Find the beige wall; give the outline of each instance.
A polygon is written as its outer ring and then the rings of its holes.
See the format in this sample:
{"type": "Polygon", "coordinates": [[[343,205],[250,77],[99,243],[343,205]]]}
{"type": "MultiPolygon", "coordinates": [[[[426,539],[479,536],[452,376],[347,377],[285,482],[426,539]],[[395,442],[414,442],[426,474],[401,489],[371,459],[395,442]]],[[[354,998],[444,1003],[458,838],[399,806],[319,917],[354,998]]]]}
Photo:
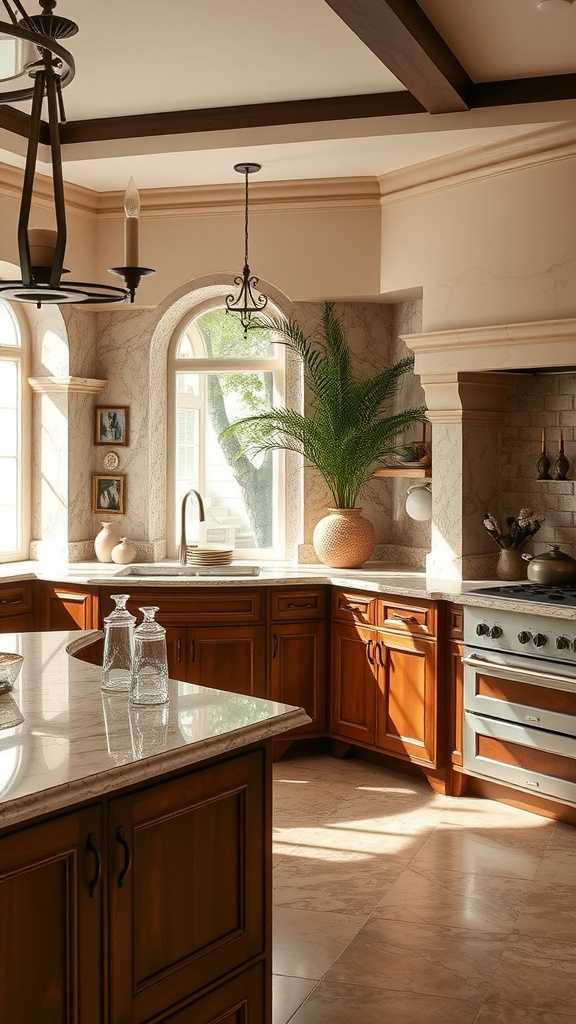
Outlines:
{"type": "Polygon", "coordinates": [[[418,194],[384,199],[382,213],[381,292],[385,294],[415,288],[423,288],[423,330],[427,330],[574,316],[576,312],[576,203],[574,199],[576,158],[521,168],[448,187],[422,189],[418,194]]]}

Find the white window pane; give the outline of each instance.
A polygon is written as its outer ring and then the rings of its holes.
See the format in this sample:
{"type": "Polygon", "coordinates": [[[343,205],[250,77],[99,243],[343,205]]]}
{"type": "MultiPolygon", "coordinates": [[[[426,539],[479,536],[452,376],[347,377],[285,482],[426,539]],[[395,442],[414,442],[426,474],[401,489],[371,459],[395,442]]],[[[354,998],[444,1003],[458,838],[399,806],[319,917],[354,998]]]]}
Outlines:
{"type": "Polygon", "coordinates": [[[16,505],[0,505],[0,552],[11,552],[16,550],[18,543],[18,517],[16,505]]]}
{"type": "Polygon", "coordinates": [[[15,409],[18,404],[18,366],[15,360],[0,359],[0,408],[7,409],[15,409]]]}
{"type": "Polygon", "coordinates": [[[12,313],[6,303],[0,302],[0,346],[4,346],[15,347],[20,345],[20,340],[19,333],[16,322],[12,313]]]}
{"type": "Polygon", "coordinates": [[[237,316],[228,313],[223,309],[216,309],[201,315],[195,321],[195,325],[204,341],[207,358],[272,358],[274,346],[270,332],[256,329],[249,331],[245,339],[243,329],[237,316]]]}
{"type": "Polygon", "coordinates": [[[200,377],[198,374],[189,372],[177,372],[176,377],[176,389],[178,394],[197,396],[199,395],[200,377]]]}
{"type": "Polygon", "coordinates": [[[17,503],[17,458],[0,457],[0,503],[6,505],[12,505],[17,503]]]}
{"type": "Polygon", "coordinates": [[[18,453],[18,414],[16,409],[0,409],[0,456],[9,456],[16,457],[18,453]]]}
{"type": "Polygon", "coordinates": [[[190,339],[187,334],[183,334],[178,342],[176,354],[176,358],[183,359],[190,359],[194,357],[194,350],[190,339]]]}

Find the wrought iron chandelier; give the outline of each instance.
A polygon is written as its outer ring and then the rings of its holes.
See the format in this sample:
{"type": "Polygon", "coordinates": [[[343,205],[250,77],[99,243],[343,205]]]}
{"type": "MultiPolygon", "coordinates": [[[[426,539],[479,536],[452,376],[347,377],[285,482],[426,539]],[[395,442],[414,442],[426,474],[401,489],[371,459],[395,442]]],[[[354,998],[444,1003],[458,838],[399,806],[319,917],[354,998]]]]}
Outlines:
{"type": "Polygon", "coordinates": [[[250,162],[234,164],[234,170],[245,177],[245,194],[244,267],[241,275],[234,278],[234,283],[239,289],[238,293],[226,296],[226,311],[235,314],[239,317],[246,339],[249,329],[253,326],[251,317],[263,311],[269,299],[257,289],[259,279],[251,273],[249,262],[249,175],[259,172],[261,168],[261,164],[250,162]]]}
{"type": "Polygon", "coordinates": [[[112,303],[133,300],[142,277],[155,271],[137,265],[137,227],[127,222],[136,218],[132,196],[126,195],[126,252],[136,257],[133,261],[126,258],[126,266],[111,268],[111,272],[123,278],[126,286],[60,280],[68,272],[64,267],[67,233],[60,135],[60,126],[65,120],[62,91],[72,80],[75,71],[74,58],[58,41],[77,34],[78,28],[75,22],[55,14],[56,0],[40,0],[41,13],[28,15],[20,0],[0,0],[11,21],[0,21],[0,41],[14,41],[13,66],[0,82],[0,102],[32,99],[30,125],[17,234],[21,276],[20,280],[0,281],[0,294],[8,299],[36,305],[74,303],[112,303]],[[30,228],[29,224],[42,120],[42,110],[45,98],[47,107],[56,230],[30,228]]]}

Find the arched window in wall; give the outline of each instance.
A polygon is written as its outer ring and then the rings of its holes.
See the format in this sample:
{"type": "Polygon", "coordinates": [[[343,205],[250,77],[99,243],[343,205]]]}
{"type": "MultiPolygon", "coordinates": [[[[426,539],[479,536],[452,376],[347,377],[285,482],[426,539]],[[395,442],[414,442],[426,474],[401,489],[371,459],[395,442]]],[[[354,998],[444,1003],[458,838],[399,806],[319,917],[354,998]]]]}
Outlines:
{"type": "Polygon", "coordinates": [[[27,351],[19,322],[8,304],[0,301],[0,561],[8,561],[29,556],[29,435],[30,423],[27,376],[27,351]]]}
{"type": "Polygon", "coordinates": [[[200,492],[206,504],[206,528],[188,528],[189,540],[234,545],[238,558],[270,558],[284,556],[284,453],[267,453],[254,458],[238,455],[239,447],[234,435],[222,441],[220,435],[230,422],[284,402],[284,350],[266,330],[252,330],[245,339],[240,323],[218,303],[212,302],[199,307],[173,339],[170,354],[169,388],[170,392],[169,484],[171,535],[170,550],[175,555],[180,534],[180,508],[183,495],[192,488],[200,492]]]}

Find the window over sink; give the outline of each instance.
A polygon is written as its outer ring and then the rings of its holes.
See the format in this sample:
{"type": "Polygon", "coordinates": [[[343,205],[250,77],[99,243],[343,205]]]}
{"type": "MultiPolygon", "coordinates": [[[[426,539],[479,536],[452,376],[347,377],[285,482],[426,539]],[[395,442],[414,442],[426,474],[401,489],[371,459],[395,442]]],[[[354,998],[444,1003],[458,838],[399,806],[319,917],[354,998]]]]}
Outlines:
{"type": "Polygon", "coordinates": [[[0,563],[28,556],[29,532],[29,481],[30,463],[29,432],[30,428],[29,391],[27,380],[27,354],[26,339],[20,328],[20,324],[8,303],[0,301],[0,563]]]}
{"type": "Polygon", "coordinates": [[[180,506],[185,493],[193,487],[202,494],[206,511],[206,523],[201,527],[191,511],[188,527],[188,541],[226,544],[235,547],[237,558],[276,558],[284,556],[284,490],[285,458],[283,453],[269,452],[253,458],[242,454],[235,436],[221,440],[222,431],[232,422],[284,402],[285,379],[284,348],[275,341],[272,331],[252,329],[245,338],[239,319],[227,312],[218,299],[199,306],[177,333],[172,342],[169,359],[170,424],[169,429],[169,492],[171,499],[171,553],[175,556],[180,533],[180,506]]]}

